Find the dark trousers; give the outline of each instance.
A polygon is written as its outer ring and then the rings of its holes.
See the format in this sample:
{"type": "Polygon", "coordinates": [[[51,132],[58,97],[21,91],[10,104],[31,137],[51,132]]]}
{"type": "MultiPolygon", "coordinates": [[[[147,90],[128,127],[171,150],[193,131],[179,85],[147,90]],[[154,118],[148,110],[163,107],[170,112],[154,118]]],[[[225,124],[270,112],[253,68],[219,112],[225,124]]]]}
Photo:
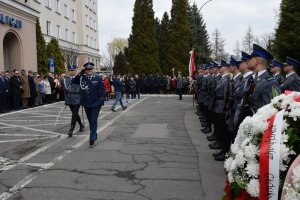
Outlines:
{"type": "Polygon", "coordinates": [[[6,92],[2,92],[4,93],[0,93],[0,112],[4,112],[5,108],[6,94],[6,92]]]}
{"type": "Polygon", "coordinates": [[[5,110],[8,111],[12,109],[12,97],[7,95],[6,94],[5,106],[5,110]]]}
{"type": "Polygon", "coordinates": [[[222,146],[222,151],[225,153],[229,152],[231,142],[231,138],[229,132],[228,132],[226,123],[225,118],[225,114],[214,113],[215,122],[215,126],[216,134],[218,141],[222,146]]]}
{"type": "Polygon", "coordinates": [[[74,129],[76,125],[76,123],[77,121],[80,126],[82,126],[83,125],[81,121],[81,119],[78,113],[79,113],[80,105],[69,105],[69,107],[72,113],[71,124],[71,128],[74,129]]]}
{"type": "Polygon", "coordinates": [[[20,105],[21,95],[14,95],[13,98],[13,108],[16,110],[20,109],[20,105]]]}
{"type": "Polygon", "coordinates": [[[34,107],[35,105],[35,96],[32,95],[28,100],[28,106],[30,107],[34,107]]]}
{"type": "Polygon", "coordinates": [[[203,105],[203,114],[205,118],[207,127],[210,128],[211,128],[211,120],[209,119],[211,119],[209,115],[209,110],[207,105],[203,105]]]}
{"type": "Polygon", "coordinates": [[[182,98],[183,89],[182,88],[178,88],[177,91],[178,91],[179,99],[183,99],[182,98]]]}
{"type": "MultiPolygon", "coordinates": [[[[136,91],[136,96],[137,96],[139,100],[140,98],[140,89],[138,87],[136,91]]],[[[136,97],[135,96],[135,98],[136,98],[136,97]]]]}
{"type": "Polygon", "coordinates": [[[89,108],[85,108],[85,111],[89,122],[90,130],[90,141],[95,141],[97,138],[97,124],[98,118],[101,108],[101,106],[97,106],[99,107],[89,108]]]}

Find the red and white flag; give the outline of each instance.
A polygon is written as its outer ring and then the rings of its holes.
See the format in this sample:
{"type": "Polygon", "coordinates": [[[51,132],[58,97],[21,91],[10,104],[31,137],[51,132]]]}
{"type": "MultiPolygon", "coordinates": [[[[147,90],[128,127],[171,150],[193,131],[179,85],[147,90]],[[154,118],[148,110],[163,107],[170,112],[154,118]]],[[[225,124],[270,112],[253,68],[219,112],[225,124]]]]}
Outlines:
{"type": "Polygon", "coordinates": [[[196,71],[195,60],[195,56],[194,51],[193,49],[190,53],[190,57],[189,68],[189,76],[192,77],[193,72],[196,71]]]}

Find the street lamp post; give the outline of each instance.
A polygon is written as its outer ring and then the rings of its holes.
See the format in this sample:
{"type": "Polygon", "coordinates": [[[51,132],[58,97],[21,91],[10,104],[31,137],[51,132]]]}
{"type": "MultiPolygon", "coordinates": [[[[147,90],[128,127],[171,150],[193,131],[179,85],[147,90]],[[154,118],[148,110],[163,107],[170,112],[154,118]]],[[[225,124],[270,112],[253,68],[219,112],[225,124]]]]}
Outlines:
{"type": "Polygon", "coordinates": [[[209,0],[207,1],[200,7],[199,12],[201,12],[202,8],[207,4],[213,0],[209,0]]]}

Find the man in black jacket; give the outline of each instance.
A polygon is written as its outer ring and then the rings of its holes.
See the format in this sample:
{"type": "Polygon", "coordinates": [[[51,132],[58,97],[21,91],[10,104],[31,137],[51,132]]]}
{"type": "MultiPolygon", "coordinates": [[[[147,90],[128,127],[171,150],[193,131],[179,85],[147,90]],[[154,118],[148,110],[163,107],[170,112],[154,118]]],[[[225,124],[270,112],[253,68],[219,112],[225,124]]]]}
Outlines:
{"type": "Polygon", "coordinates": [[[28,71],[28,79],[30,91],[30,97],[28,102],[29,106],[30,107],[34,107],[35,103],[35,100],[37,95],[36,86],[34,80],[32,71],[28,71]]]}
{"type": "Polygon", "coordinates": [[[22,91],[22,85],[20,75],[18,70],[13,70],[14,74],[11,78],[11,88],[13,103],[13,107],[15,110],[19,110],[20,108],[20,103],[22,91]]]}

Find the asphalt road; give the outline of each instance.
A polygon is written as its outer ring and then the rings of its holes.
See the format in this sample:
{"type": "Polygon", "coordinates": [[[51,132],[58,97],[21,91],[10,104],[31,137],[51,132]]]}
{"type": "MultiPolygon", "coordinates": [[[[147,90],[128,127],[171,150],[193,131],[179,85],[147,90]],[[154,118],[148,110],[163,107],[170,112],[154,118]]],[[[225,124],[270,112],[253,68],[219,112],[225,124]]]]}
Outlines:
{"type": "MultiPolygon", "coordinates": [[[[107,103],[101,110],[99,122],[98,139],[92,149],[88,143],[88,127],[86,117],[85,121],[86,127],[83,133],[76,132],[72,138],[67,137],[71,115],[69,109],[65,107],[63,102],[17,112],[0,115],[0,200],[12,199],[45,200],[79,200],[83,199],[100,200],[217,200],[222,198],[225,179],[225,174],[222,162],[213,161],[212,156],[213,151],[209,150],[205,135],[200,132],[201,126],[193,108],[191,97],[184,97],[184,101],[178,101],[176,96],[163,97],[155,96],[145,96],[138,100],[129,101],[127,110],[123,111],[119,108],[115,114],[110,111],[111,102],[107,103]]],[[[78,124],[75,130],[79,129],[78,124]]]]}

